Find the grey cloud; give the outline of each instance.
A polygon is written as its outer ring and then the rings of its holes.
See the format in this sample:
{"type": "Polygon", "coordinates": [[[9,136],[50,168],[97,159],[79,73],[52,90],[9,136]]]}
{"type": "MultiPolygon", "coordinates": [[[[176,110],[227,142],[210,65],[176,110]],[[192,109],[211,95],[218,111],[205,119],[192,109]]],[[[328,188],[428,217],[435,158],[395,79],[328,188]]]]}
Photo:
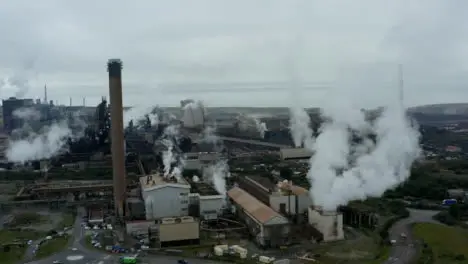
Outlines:
{"type": "MultiPolygon", "coordinates": [[[[467,85],[466,70],[468,17],[463,14],[468,4],[463,1],[440,1],[430,0],[402,1],[367,0],[355,1],[297,1],[263,0],[253,1],[181,0],[177,1],[143,0],[136,3],[125,1],[67,1],[49,0],[35,1],[18,0],[0,2],[0,32],[3,37],[0,46],[0,79],[9,78],[24,67],[24,61],[34,57],[38,79],[32,78],[28,96],[42,96],[44,83],[48,83],[50,96],[68,103],[68,96],[96,98],[107,93],[105,65],[108,58],[119,57],[124,61],[125,102],[131,104],[141,100],[137,98],[146,91],[155,94],[155,103],[179,104],[181,95],[163,93],[159,87],[164,83],[185,83],[187,87],[194,83],[219,83],[248,82],[255,83],[288,81],[290,74],[285,65],[293,53],[299,54],[294,59],[300,79],[312,83],[319,83],[354,94],[374,94],[365,99],[377,105],[396,89],[396,64],[404,64],[407,104],[434,103],[440,101],[458,101],[468,95],[462,88],[467,85]],[[302,39],[300,45],[296,41],[297,35],[302,39]]],[[[288,104],[283,100],[285,92],[276,90],[270,92],[254,91],[258,96],[222,93],[194,91],[190,96],[206,100],[218,104],[256,104],[255,98],[263,98],[261,104],[288,104]]],[[[307,90],[306,103],[310,105],[320,103],[326,94],[324,90],[317,91],[307,90]]]]}

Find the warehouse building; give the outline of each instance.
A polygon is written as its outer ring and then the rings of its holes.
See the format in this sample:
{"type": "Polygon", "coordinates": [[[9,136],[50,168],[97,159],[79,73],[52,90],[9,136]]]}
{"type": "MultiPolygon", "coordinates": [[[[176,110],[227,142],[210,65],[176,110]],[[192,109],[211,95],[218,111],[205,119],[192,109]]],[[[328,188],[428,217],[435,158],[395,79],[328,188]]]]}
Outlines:
{"type": "Polygon", "coordinates": [[[309,220],[309,224],[320,232],[323,236],[323,241],[326,242],[335,241],[344,239],[343,222],[343,215],[336,211],[327,211],[323,210],[319,207],[310,207],[308,214],[309,220]]]}
{"type": "Polygon", "coordinates": [[[312,155],[312,152],[309,150],[305,148],[283,148],[281,149],[280,150],[280,158],[283,160],[306,159],[310,159],[312,155]]]}
{"type": "Polygon", "coordinates": [[[265,248],[272,247],[277,247],[289,244],[289,236],[290,228],[288,220],[277,212],[254,197],[244,190],[238,187],[233,187],[227,194],[231,203],[233,212],[243,219],[247,226],[251,235],[254,237],[256,243],[265,248]]]}
{"type": "Polygon", "coordinates": [[[168,178],[163,177],[158,174],[157,174],[140,177],[141,192],[143,200],[145,204],[146,220],[153,220],[168,217],[188,216],[190,184],[182,178],[177,179],[176,177],[168,178]]]}
{"type": "Polygon", "coordinates": [[[250,176],[246,176],[238,179],[238,186],[248,192],[253,196],[276,211],[281,213],[282,215],[291,217],[296,222],[307,222],[307,218],[304,217],[308,211],[308,208],[312,205],[312,201],[307,190],[305,188],[295,185],[291,182],[280,182],[276,183],[267,178],[254,175],[250,176]]]}
{"type": "Polygon", "coordinates": [[[200,218],[206,220],[212,220],[217,219],[219,215],[220,215],[225,203],[225,196],[218,193],[211,184],[198,180],[196,181],[190,180],[191,192],[189,196],[189,205],[190,203],[189,211],[189,215],[200,218]]]}
{"type": "Polygon", "coordinates": [[[193,217],[187,216],[178,218],[164,218],[158,221],[158,224],[150,227],[149,234],[149,239],[151,243],[155,247],[162,247],[160,248],[187,245],[200,244],[199,221],[193,217]]]}

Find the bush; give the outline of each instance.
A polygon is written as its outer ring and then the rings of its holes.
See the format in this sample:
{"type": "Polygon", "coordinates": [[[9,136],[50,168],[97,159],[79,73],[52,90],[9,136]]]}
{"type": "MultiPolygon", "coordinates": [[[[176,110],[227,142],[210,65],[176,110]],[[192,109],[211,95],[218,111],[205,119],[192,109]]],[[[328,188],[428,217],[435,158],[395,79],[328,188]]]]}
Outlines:
{"type": "Polygon", "coordinates": [[[406,209],[403,210],[402,209],[400,215],[394,217],[390,219],[386,222],[384,224],[379,232],[379,234],[382,240],[382,242],[387,241],[389,236],[389,230],[394,224],[400,220],[408,217],[409,215],[409,211],[406,209]]]}

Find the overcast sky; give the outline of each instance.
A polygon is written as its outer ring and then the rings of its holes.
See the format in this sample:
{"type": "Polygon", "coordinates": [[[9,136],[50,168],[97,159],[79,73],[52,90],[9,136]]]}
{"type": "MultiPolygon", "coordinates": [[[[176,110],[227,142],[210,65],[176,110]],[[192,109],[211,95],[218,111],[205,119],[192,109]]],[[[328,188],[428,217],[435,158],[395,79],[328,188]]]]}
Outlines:
{"type": "Polygon", "coordinates": [[[231,105],[287,106],[291,104],[291,82],[305,87],[300,96],[303,106],[314,106],[327,101],[332,96],[352,96],[365,105],[377,105],[398,98],[398,63],[403,64],[405,87],[405,105],[445,102],[466,102],[468,97],[468,31],[467,0],[438,1],[428,0],[308,0],[304,1],[282,0],[173,0],[169,1],[151,0],[124,1],[120,0],[83,0],[79,1],[47,0],[35,1],[17,0],[12,1],[0,1],[0,60],[0,97],[5,98],[21,91],[27,97],[43,97],[43,86],[47,82],[49,98],[68,105],[70,95],[74,104],[81,104],[83,96],[91,104],[95,104],[100,97],[108,94],[106,63],[109,58],[121,58],[123,62],[124,101],[125,105],[142,104],[176,105],[181,99],[192,98],[204,100],[207,105],[231,105]],[[25,89],[12,88],[11,82],[25,89]],[[248,92],[242,89],[253,88],[248,92]]]}

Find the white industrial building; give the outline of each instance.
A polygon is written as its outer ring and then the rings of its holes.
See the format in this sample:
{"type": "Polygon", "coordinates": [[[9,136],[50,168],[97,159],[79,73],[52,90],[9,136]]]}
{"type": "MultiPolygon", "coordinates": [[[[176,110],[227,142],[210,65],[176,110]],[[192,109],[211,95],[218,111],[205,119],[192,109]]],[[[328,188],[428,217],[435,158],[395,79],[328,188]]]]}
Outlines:
{"type": "Polygon", "coordinates": [[[343,216],[341,213],[334,211],[325,211],[318,207],[312,208],[314,207],[309,207],[308,216],[309,220],[309,224],[311,225],[323,235],[323,242],[335,241],[344,239],[343,222],[343,216]]]}
{"type": "Polygon", "coordinates": [[[307,159],[311,158],[312,154],[313,153],[309,150],[305,148],[283,148],[281,149],[280,150],[280,157],[282,160],[299,159],[307,159]]]}
{"type": "Polygon", "coordinates": [[[277,247],[287,245],[289,241],[290,226],[287,218],[286,218],[277,212],[254,197],[244,190],[238,187],[233,187],[227,194],[231,203],[233,212],[243,219],[247,226],[251,235],[255,238],[255,242],[264,247],[277,247]]]}
{"type": "Polygon", "coordinates": [[[183,178],[177,179],[174,177],[169,179],[162,177],[158,174],[151,175],[140,177],[141,190],[143,199],[145,204],[146,218],[148,220],[158,219],[167,217],[188,216],[190,186],[183,178]]]}

